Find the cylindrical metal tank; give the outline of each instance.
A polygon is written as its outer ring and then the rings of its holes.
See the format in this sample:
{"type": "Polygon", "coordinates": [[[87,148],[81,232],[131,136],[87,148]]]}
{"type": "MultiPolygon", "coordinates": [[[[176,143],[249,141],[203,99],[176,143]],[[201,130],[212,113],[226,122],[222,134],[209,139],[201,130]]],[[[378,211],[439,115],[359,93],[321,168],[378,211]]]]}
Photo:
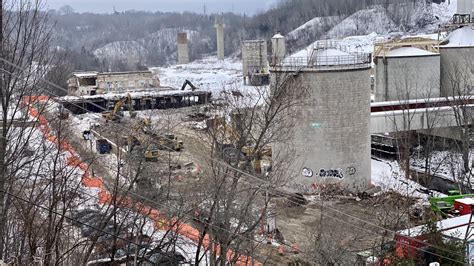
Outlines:
{"type": "Polygon", "coordinates": [[[277,34],[273,36],[271,40],[272,44],[272,64],[276,64],[282,60],[283,60],[286,54],[286,40],[284,36],[279,33],[277,33],[277,34]]]}
{"type": "Polygon", "coordinates": [[[375,66],[375,101],[379,102],[384,101],[392,101],[416,99],[433,98],[440,96],[440,54],[414,47],[400,47],[375,56],[374,60],[375,66]]]}
{"type": "Polygon", "coordinates": [[[441,96],[461,96],[467,94],[472,94],[471,91],[474,90],[474,30],[469,27],[462,27],[464,28],[457,29],[450,33],[446,39],[440,44],[441,64],[441,96]]]}
{"type": "Polygon", "coordinates": [[[370,116],[370,76],[369,72],[371,59],[369,54],[352,54],[332,48],[328,49],[319,49],[312,52],[309,58],[287,58],[277,67],[270,68],[272,89],[275,90],[277,80],[288,78],[292,79],[291,89],[302,90],[308,89],[308,95],[301,95],[301,103],[294,107],[292,117],[293,121],[291,137],[288,143],[278,143],[273,146],[274,162],[284,161],[287,151],[294,151],[295,156],[288,169],[288,174],[297,177],[291,182],[290,189],[300,193],[311,193],[322,184],[337,184],[346,189],[354,191],[362,191],[370,186],[371,176],[371,145],[369,132],[370,116]]]}

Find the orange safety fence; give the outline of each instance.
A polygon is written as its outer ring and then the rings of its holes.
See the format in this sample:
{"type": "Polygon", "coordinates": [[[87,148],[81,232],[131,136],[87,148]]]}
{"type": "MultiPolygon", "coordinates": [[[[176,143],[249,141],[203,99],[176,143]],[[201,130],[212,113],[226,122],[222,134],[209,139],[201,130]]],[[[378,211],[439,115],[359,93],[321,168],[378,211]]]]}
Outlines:
{"type": "MultiPolygon", "coordinates": [[[[104,185],[103,179],[99,177],[88,175],[89,165],[83,162],[77,154],[74,148],[65,140],[59,141],[57,137],[53,133],[46,118],[35,108],[30,105],[33,103],[50,100],[49,96],[29,96],[23,98],[23,103],[28,109],[29,114],[38,120],[39,124],[37,127],[43,134],[47,140],[57,145],[61,151],[67,151],[70,155],[67,159],[67,166],[76,167],[84,172],[81,181],[84,187],[93,188],[99,188],[98,199],[98,204],[109,204],[114,203],[120,207],[132,209],[150,218],[154,223],[157,230],[170,230],[197,243],[199,242],[200,234],[199,230],[185,223],[179,223],[176,218],[168,219],[157,210],[141,203],[133,203],[132,199],[128,197],[117,197],[114,199],[104,185]]],[[[251,265],[264,265],[250,257],[242,255],[238,257],[236,265],[242,266],[251,265]]],[[[211,244],[208,234],[206,235],[202,244],[207,250],[211,249],[219,253],[219,247],[211,244]]],[[[227,252],[226,256],[228,260],[234,258],[235,254],[232,250],[227,252]]]]}

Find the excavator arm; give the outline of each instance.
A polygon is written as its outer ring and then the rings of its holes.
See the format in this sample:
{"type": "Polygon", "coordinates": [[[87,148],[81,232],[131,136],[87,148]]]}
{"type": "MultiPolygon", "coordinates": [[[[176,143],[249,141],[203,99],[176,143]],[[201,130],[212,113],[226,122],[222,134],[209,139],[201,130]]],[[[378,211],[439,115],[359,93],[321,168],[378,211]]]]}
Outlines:
{"type": "Polygon", "coordinates": [[[185,90],[186,86],[190,85],[189,86],[191,87],[192,91],[198,90],[198,88],[193,85],[189,80],[185,80],[185,81],[182,86],[181,89],[181,90],[185,90]]]}

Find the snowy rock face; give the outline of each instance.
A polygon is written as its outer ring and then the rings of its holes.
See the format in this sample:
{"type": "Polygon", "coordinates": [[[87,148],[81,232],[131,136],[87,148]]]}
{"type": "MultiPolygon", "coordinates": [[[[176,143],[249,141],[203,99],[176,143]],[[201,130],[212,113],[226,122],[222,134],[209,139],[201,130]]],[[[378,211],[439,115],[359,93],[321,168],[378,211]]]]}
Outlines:
{"type": "Polygon", "coordinates": [[[108,64],[108,68],[110,68],[112,63],[117,62],[124,62],[131,67],[138,64],[146,64],[149,60],[156,61],[158,60],[165,64],[171,63],[177,61],[177,40],[176,40],[178,32],[186,32],[189,40],[191,42],[195,41],[198,36],[198,32],[190,30],[181,30],[177,28],[172,28],[168,29],[163,29],[150,34],[145,38],[134,41],[123,41],[113,42],[95,50],[93,53],[99,60],[104,61],[108,64]]]}
{"type": "Polygon", "coordinates": [[[391,32],[398,31],[400,30],[398,26],[388,17],[385,9],[381,7],[373,8],[374,9],[361,10],[357,12],[345,19],[340,23],[334,27],[326,34],[328,38],[338,38],[355,35],[365,35],[370,33],[375,32],[379,34],[387,34],[391,32]]]}

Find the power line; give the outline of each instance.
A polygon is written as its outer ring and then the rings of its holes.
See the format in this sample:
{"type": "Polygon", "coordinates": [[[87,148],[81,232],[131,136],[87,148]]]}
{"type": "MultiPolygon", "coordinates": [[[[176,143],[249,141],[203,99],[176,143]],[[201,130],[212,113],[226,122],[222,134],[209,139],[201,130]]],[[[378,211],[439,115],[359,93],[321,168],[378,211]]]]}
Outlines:
{"type": "MultiPolygon", "coordinates": [[[[229,169],[231,169],[243,175],[251,178],[259,182],[266,184],[270,183],[269,182],[253,175],[245,172],[226,163],[209,156],[202,154],[202,158],[203,157],[221,165],[229,169]]],[[[326,206],[325,208],[333,211],[342,215],[358,220],[362,222],[383,230],[397,234],[397,232],[393,230],[377,225],[362,219],[348,214],[340,211],[326,206]]],[[[271,195],[277,196],[281,195],[281,192],[274,189],[271,190],[265,187],[261,187],[257,186],[256,188],[261,189],[267,192],[271,195]]],[[[443,249],[443,248],[433,244],[426,243],[422,241],[415,238],[407,237],[414,241],[420,243],[440,249],[451,253],[454,251],[450,251],[443,249]]],[[[81,96],[78,97],[82,99],[101,110],[107,111],[105,108],[81,96]]],[[[58,85],[44,79],[44,78],[40,78],[48,84],[54,87],[63,91],[67,92],[68,91],[58,85]]],[[[4,62],[21,70],[25,70],[23,68],[8,61],[3,58],[0,58],[0,61],[4,61],[4,62]]],[[[172,148],[166,146],[156,141],[156,144],[169,150],[173,152],[172,148]]],[[[72,104],[74,105],[86,111],[88,110],[76,104],[72,104]]],[[[248,181],[242,180],[242,182],[252,185],[254,185],[248,181]]],[[[152,137],[146,134],[146,137],[154,141],[155,141],[152,137]]],[[[171,140],[167,136],[163,135],[158,136],[171,140]]],[[[299,203],[292,201],[289,198],[288,201],[297,204],[299,203]]],[[[282,185],[283,188],[288,188],[288,185],[282,185]]],[[[14,75],[14,74],[4,69],[2,70],[10,73],[10,74],[14,75]]],[[[316,201],[310,201],[318,205],[319,205],[316,201]]],[[[58,98],[60,96],[50,93],[58,98]]],[[[234,175],[235,178],[240,180],[240,178],[234,175]]],[[[122,126],[121,127],[127,130],[129,129],[122,126]]],[[[33,85],[39,87],[37,84],[33,85]]]]}
{"type": "MultiPolygon", "coordinates": [[[[77,219],[75,219],[51,209],[40,205],[27,199],[25,199],[21,197],[9,192],[2,189],[0,189],[0,192],[4,193],[17,199],[33,206],[55,214],[68,220],[79,224],[90,228],[94,230],[108,235],[124,241],[130,244],[133,244],[143,249],[152,251],[154,250],[146,246],[139,244],[115,234],[106,231],[89,224],[83,222],[77,219]]],[[[160,252],[156,252],[167,257],[170,259],[174,260],[176,258],[174,258],[169,255],[165,253],[160,252]]]]}

